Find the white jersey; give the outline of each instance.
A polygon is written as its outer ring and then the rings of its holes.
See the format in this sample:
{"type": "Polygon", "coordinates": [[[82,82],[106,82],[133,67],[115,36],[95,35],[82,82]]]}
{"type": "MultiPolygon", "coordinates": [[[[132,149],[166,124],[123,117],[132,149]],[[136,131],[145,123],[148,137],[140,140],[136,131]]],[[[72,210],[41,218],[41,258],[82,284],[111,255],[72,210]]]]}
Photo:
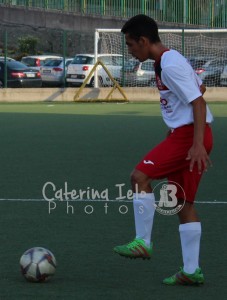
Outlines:
{"type": "MultiPolygon", "coordinates": [[[[193,112],[193,107],[191,102],[201,96],[200,86],[202,82],[193,69],[185,57],[175,50],[168,50],[162,54],[160,62],[155,64],[156,78],[157,86],[160,92],[160,99],[162,115],[165,122],[169,128],[176,128],[188,124],[194,123],[193,112]]],[[[213,120],[213,117],[207,105],[206,122],[210,124],[213,120]]]]}

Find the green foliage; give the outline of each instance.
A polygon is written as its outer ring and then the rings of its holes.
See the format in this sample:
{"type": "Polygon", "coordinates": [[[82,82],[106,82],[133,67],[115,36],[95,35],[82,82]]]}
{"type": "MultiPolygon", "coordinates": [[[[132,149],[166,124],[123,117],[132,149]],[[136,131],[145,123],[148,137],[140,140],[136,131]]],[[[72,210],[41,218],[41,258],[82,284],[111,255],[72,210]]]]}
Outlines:
{"type": "Polygon", "coordinates": [[[23,53],[32,54],[36,54],[36,49],[38,41],[38,38],[28,35],[29,36],[20,37],[18,40],[18,48],[19,52],[23,53]]]}

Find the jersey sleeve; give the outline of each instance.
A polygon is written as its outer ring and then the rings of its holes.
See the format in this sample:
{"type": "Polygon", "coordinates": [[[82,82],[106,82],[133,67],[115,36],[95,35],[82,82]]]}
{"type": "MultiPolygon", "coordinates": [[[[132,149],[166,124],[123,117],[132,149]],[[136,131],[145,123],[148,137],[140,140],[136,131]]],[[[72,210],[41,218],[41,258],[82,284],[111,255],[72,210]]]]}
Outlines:
{"type": "Polygon", "coordinates": [[[170,91],[174,93],[180,101],[182,101],[186,104],[190,103],[191,102],[201,96],[202,96],[202,94],[200,90],[200,86],[202,83],[201,79],[199,78],[198,77],[192,68],[185,68],[182,66],[174,65],[172,66],[168,66],[163,68],[162,70],[161,79],[162,81],[170,91]]]}
{"type": "Polygon", "coordinates": [[[195,73],[195,77],[198,84],[200,87],[203,83],[203,82],[199,76],[195,73]]]}

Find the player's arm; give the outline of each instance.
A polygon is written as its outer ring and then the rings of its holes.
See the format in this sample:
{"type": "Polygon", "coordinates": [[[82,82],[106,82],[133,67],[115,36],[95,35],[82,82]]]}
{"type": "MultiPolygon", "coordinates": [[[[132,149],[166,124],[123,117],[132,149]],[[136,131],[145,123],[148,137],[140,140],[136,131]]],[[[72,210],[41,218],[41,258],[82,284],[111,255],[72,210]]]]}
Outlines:
{"type": "Polygon", "coordinates": [[[194,133],[193,144],[188,153],[187,160],[190,160],[190,171],[192,171],[195,164],[197,162],[199,174],[200,173],[204,170],[207,170],[209,163],[211,166],[211,161],[204,146],[204,134],[206,123],[206,103],[203,97],[201,96],[191,102],[192,107],[193,105],[194,127],[194,133]]]}
{"type": "Polygon", "coordinates": [[[193,74],[195,74],[195,78],[197,82],[200,89],[201,94],[202,94],[203,96],[206,91],[206,87],[203,83],[200,77],[195,73],[193,74]]]}
{"type": "Polygon", "coordinates": [[[200,90],[202,94],[202,95],[206,92],[206,88],[204,84],[201,84],[200,86],[200,90]]]}

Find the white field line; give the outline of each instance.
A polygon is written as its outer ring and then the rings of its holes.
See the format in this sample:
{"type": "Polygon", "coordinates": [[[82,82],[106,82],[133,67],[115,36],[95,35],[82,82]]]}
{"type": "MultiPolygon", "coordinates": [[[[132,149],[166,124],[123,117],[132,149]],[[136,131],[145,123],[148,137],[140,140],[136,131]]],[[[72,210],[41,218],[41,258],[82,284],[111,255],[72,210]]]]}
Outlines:
{"type": "MultiPolygon", "coordinates": [[[[131,203],[134,201],[130,200],[126,200],[110,199],[109,200],[103,199],[87,199],[69,200],[65,200],[61,201],[61,200],[56,199],[52,201],[64,202],[68,201],[73,202],[106,202],[125,203],[131,203]]],[[[43,199],[32,199],[34,198],[22,199],[20,198],[16,199],[4,198],[0,198],[1,203],[2,202],[4,201],[25,202],[48,202],[47,200],[43,199]]],[[[215,200],[211,201],[195,201],[196,204],[227,204],[227,201],[220,201],[215,200]]],[[[50,202],[52,202],[51,200],[50,202]]],[[[157,200],[156,202],[158,202],[157,200]]]]}

